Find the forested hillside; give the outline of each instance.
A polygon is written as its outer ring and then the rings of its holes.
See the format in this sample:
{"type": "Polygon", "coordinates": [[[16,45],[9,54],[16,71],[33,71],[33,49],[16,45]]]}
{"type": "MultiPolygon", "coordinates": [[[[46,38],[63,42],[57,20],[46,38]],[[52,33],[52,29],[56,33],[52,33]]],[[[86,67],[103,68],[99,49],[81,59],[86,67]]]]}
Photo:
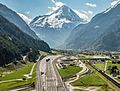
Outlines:
{"type": "Polygon", "coordinates": [[[37,40],[35,39],[23,32],[17,27],[13,24],[11,23],[3,17],[1,15],[0,18],[0,66],[6,64],[7,62],[7,64],[14,61],[19,60],[21,58],[21,54],[23,55],[27,53],[30,49],[31,48],[35,50],[39,50],[49,52],[50,50],[49,46],[48,45],[48,44],[41,40],[37,40]]]}

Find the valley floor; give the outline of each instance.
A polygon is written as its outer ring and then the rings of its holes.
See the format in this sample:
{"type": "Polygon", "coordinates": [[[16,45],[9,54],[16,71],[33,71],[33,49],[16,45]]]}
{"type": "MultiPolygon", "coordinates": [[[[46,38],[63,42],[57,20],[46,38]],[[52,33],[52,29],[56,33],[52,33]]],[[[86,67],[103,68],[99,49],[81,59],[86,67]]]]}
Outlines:
{"type": "MultiPolygon", "coordinates": [[[[8,90],[13,91],[20,91],[24,90],[31,91],[35,90],[36,91],[43,91],[47,90],[52,91],[119,91],[120,89],[115,83],[102,74],[99,72],[102,72],[109,76],[115,81],[117,81],[116,83],[120,83],[119,75],[118,71],[120,70],[119,65],[119,64],[113,62],[116,60],[112,59],[107,60],[105,59],[91,59],[97,54],[91,55],[80,54],[74,55],[74,56],[68,53],[69,54],[65,55],[60,52],[52,51],[54,52],[50,54],[48,53],[41,52],[41,56],[37,61],[37,63],[30,63],[16,70],[9,71],[4,69],[5,68],[0,68],[1,72],[0,83],[0,91],[4,91],[8,90]],[[108,68],[114,68],[114,72],[112,73],[112,70],[108,68]],[[117,74],[113,74],[115,71],[116,73],[117,74]]],[[[107,55],[100,55],[98,56],[103,56],[105,57],[107,55]]],[[[117,62],[120,60],[116,61],[117,62]]]]}

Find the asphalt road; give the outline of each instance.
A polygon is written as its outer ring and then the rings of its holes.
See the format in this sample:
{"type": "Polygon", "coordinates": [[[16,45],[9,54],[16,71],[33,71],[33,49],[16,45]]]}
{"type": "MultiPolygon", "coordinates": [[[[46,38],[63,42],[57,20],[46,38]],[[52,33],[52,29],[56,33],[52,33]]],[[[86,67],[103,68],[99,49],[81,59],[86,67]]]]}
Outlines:
{"type": "Polygon", "coordinates": [[[55,64],[57,60],[60,56],[49,56],[44,58],[38,63],[37,67],[37,71],[36,69],[37,73],[37,80],[36,91],[66,91],[64,85],[64,83],[63,83],[61,78],[58,72],[55,64]],[[47,62],[46,63],[46,59],[51,59],[47,62]],[[42,71],[42,75],[41,73],[42,71]]]}

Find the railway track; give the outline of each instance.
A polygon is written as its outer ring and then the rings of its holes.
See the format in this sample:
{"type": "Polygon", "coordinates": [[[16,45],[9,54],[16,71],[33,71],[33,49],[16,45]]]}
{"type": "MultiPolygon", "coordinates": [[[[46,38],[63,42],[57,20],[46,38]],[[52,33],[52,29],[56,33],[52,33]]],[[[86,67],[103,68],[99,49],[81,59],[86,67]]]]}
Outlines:
{"type": "Polygon", "coordinates": [[[113,83],[113,84],[119,88],[120,88],[120,83],[119,83],[115,80],[106,74],[102,71],[97,68],[90,63],[89,62],[87,63],[91,66],[102,75],[107,79],[113,83]]]}

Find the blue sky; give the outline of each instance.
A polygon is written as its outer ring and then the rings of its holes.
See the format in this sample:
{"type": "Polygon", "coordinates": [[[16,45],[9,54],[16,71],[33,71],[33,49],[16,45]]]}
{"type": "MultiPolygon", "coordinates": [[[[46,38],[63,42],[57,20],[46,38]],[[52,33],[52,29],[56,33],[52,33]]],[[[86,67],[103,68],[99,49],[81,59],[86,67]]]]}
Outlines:
{"type": "Polygon", "coordinates": [[[54,0],[0,0],[0,3],[7,5],[8,7],[19,13],[21,13],[32,19],[37,16],[39,15],[43,15],[48,13],[52,11],[53,10],[48,9],[49,6],[50,8],[55,6],[55,3],[53,2],[60,2],[68,6],[73,9],[78,11],[82,13],[89,14],[90,17],[92,17],[96,14],[102,11],[103,11],[109,7],[110,7],[111,3],[114,0],[56,0],[58,1],[54,0]]]}

